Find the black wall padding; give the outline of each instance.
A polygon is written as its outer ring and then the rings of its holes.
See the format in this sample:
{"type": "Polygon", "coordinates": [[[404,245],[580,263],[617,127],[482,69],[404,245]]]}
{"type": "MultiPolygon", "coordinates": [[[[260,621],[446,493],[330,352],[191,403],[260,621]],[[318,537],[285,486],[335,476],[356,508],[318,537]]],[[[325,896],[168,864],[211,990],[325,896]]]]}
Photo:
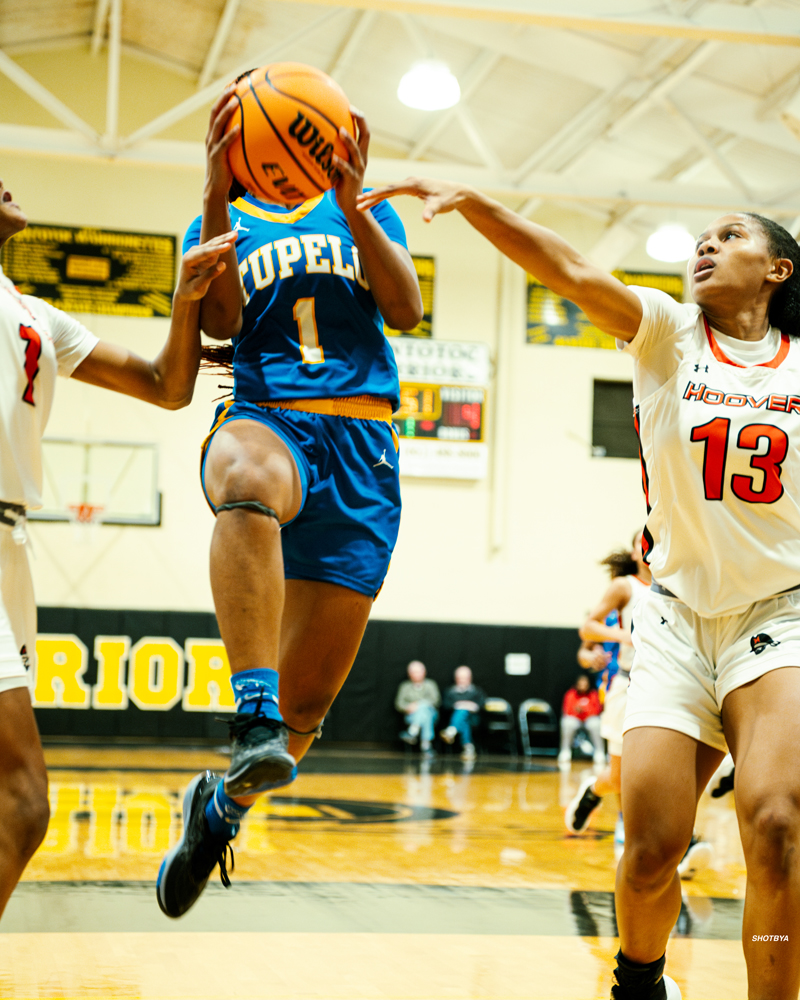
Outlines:
{"type": "MultiPolygon", "coordinates": [[[[569,628],[372,620],[368,625],[356,662],[326,721],[323,740],[353,742],[395,742],[402,721],[393,706],[397,686],[405,677],[406,664],[413,659],[421,659],[442,690],[451,684],[454,669],[463,663],[472,667],[476,682],[488,695],[505,697],[516,710],[520,702],[531,696],[548,700],[558,712],[563,695],[579,672],[575,658],[580,642],[576,630],[569,628]],[[506,653],[530,653],[533,668],[529,676],[506,676],[504,666],[506,653]]],[[[128,635],[134,643],[144,636],[170,636],[181,646],[187,638],[214,638],[220,636],[213,613],[99,610],[95,609],[39,608],[39,631],[43,633],[75,633],[90,650],[90,664],[84,678],[90,684],[96,680],[96,664],[92,656],[95,635],[128,635]]],[[[179,704],[168,712],[142,711],[132,704],[125,712],[39,708],[35,712],[43,735],[74,735],[168,738],[226,739],[226,726],[214,720],[215,713],[184,712],[179,704]]]]}

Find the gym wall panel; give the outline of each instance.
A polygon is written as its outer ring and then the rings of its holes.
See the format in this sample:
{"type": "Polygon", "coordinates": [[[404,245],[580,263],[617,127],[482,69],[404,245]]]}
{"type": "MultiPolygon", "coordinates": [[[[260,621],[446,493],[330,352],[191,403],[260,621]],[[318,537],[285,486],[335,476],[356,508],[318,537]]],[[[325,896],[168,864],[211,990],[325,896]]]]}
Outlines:
{"type": "MultiPolygon", "coordinates": [[[[464,624],[421,621],[393,621],[372,619],[353,668],[327,719],[322,739],[339,742],[395,743],[403,722],[393,706],[398,685],[406,678],[406,666],[411,659],[422,659],[443,692],[452,682],[454,668],[465,663],[472,667],[475,680],[489,695],[507,698],[515,709],[525,698],[536,697],[549,701],[558,712],[563,695],[578,673],[575,657],[579,643],[576,630],[563,628],[464,624]],[[504,671],[506,653],[529,653],[533,667],[530,676],[507,676],[504,671]]],[[[76,637],[88,652],[82,684],[92,689],[97,683],[97,662],[93,653],[97,636],[130,638],[131,648],[148,636],[184,649],[187,639],[217,639],[219,634],[213,614],[200,612],[42,607],[39,613],[40,636],[76,637]]],[[[35,707],[39,729],[45,737],[100,737],[227,741],[222,710],[185,711],[180,699],[168,710],[138,707],[131,698],[123,709],[95,708],[89,700],[84,707],[35,707]]],[[[132,656],[121,674],[129,687],[131,679],[132,656]]],[[[183,666],[180,681],[182,689],[189,680],[188,664],[183,666]]]]}

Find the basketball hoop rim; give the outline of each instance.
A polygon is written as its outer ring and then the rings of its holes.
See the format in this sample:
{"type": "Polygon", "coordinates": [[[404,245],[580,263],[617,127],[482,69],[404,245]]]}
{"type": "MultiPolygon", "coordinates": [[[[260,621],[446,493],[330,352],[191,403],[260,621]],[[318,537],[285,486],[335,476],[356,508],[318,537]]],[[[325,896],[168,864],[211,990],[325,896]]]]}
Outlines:
{"type": "Polygon", "coordinates": [[[98,523],[102,520],[101,515],[105,509],[105,505],[97,505],[86,503],[66,504],[66,506],[70,513],[70,519],[77,524],[94,524],[98,523]]]}

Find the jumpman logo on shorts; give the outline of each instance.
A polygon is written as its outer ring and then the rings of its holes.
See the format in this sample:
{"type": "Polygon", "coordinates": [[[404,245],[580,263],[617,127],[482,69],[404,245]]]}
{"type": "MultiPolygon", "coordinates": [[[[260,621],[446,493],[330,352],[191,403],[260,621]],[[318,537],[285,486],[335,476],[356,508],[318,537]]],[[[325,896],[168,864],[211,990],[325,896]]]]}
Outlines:
{"type": "Polygon", "coordinates": [[[386,466],[393,470],[394,466],[386,460],[386,449],[384,449],[381,457],[379,461],[373,465],[373,469],[380,466],[386,466]]]}

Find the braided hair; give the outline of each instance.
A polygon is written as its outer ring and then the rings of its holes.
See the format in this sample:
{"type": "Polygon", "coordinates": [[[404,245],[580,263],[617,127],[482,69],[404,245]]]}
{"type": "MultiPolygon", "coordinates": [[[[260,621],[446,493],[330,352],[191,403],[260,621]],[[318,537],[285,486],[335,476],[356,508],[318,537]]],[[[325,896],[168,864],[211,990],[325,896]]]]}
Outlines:
{"type": "Polygon", "coordinates": [[[770,324],[790,337],[800,337],[800,247],[797,242],[786,229],[774,221],[758,214],[748,212],[743,214],[757,222],[766,239],[768,252],[775,258],[788,258],[792,263],[794,272],[777,289],[770,300],[768,317],[770,324]]]}

